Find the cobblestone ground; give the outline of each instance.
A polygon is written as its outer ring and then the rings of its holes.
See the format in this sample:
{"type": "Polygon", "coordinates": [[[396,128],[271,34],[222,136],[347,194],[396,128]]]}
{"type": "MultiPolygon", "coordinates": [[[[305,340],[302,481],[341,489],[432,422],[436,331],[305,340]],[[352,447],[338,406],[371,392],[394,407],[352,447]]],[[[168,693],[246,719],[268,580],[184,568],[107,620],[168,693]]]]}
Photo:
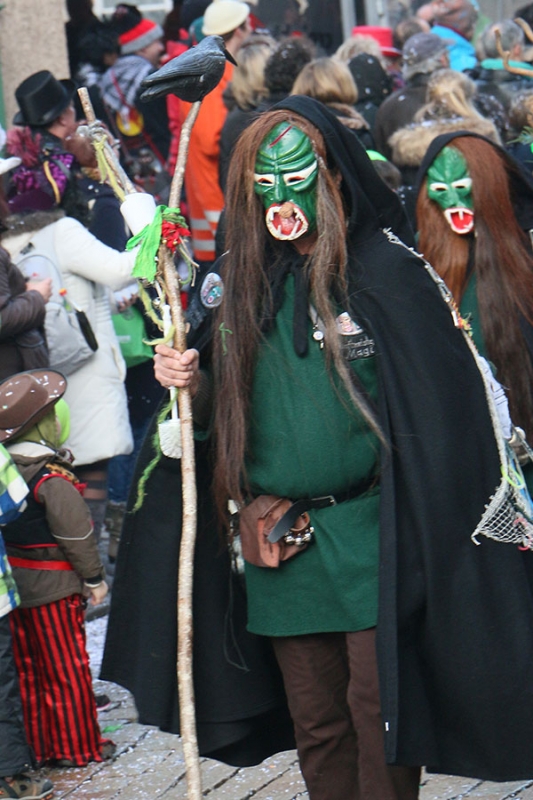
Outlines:
{"type": "MultiPolygon", "coordinates": [[[[102,732],[117,743],[117,753],[112,761],[77,769],[47,770],[47,774],[54,783],[56,797],[74,800],[185,800],[187,793],[183,756],[179,737],[162,733],[153,727],[138,725],[131,695],[116,685],[95,680],[95,692],[108,694],[113,706],[107,711],[99,713],[102,732]]],[[[205,796],[217,800],[291,800],[308,798],[299,769],[295,751],[290,751],[276,756],[253,768],[236,769],[208,759],[202,759],[202,785],[205,796]]],[[[486,800],[533,800],[533,781],[499,784],[470,779],[423,774],[420,800],[473,800],[480,797],[486,800]]],[[[93,674],[98,675],[107,617],[88,622],[88,644],[93,674]]]]}

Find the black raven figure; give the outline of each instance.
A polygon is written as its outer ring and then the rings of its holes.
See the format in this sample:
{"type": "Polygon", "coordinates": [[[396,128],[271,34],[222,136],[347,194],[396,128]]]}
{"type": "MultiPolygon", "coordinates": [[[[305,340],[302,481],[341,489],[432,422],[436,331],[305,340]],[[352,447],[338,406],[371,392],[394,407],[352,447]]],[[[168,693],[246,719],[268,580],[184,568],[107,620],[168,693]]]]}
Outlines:
{"type": "Polygon", "coordinates": [[[143,80],[141,85],[144,90],[141,95],[141,100],[146,101],[171,93],[183,100],[192,103],[200,101],[217,86],[224,72],[226,60],[236,65],[235,61],[227,50],[222,37],[215,35],[205,37],[197,46],[188,50],[172,60],[143,80]]]}

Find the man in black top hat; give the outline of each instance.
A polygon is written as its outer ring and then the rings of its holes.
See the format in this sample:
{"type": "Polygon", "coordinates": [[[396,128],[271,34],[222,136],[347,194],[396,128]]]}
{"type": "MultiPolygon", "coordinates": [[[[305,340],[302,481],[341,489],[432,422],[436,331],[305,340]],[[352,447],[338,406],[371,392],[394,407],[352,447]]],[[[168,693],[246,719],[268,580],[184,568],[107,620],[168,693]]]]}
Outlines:
{"type": "Polygon", "coordinates": [[[13,124],[38,129],[42,133],[47,132],[58,139],[63,140],[76,129],[76,121],[74,105],[75,84],[69,80],[57,80],[49,70],[42,70],[31,75],[20,84],[15,91],[15,97],[19,106],[19,111],[14,115],[13,124]]]}
{"type": "MultiPolygon", "coordinates": [[[[20,84],[14,92],[19,108],[13,119],[13,125],[29,128],[40,164],[39,171],[44,170],[47,179],[44,183],[45,191],[49,196],[49,203],[45,201],[37,210],[46,210],[57,204],[66,209],[68,214],[77,218],[85,224],[88,219],[87,199],[77,181],[80,166],[72,153],[67,150],[66,141],[76,134],[77,124],[74,102],[76,87],[71,80],[57,80],[49,70],[42,70],[31,75],[20,84]]],[[[12,137],[11,148],[14,153],[19,146],[18,137],[12,137]]],[[[23,149],[27,150],[29,144],[21,133],[24,142],[23,149]]],[[[15,213],[20,209],[10,204],[15,213]]]]}

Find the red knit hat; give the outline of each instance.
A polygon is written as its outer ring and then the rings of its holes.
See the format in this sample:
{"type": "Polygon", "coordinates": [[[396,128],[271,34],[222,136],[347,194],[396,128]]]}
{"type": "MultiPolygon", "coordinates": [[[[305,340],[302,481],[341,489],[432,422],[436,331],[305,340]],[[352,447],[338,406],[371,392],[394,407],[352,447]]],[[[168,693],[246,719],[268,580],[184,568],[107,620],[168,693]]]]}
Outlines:
{"type": "Polygon", "coordinates": [[[124,55],[135,53],[151,44],[155,41],[163,37],[163,31],[160,25],[148,19],[142,19],[137,25],[119,36],[119,42],[121,46],[121,54],[124,55]]]}

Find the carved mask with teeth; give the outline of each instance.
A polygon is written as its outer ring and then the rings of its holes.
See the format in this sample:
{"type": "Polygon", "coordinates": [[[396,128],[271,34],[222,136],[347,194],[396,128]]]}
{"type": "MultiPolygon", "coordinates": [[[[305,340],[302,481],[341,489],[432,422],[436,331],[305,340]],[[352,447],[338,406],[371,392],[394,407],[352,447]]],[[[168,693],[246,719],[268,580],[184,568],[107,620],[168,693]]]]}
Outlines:
{"type": "Polygon", "coordinates": [[[455,233],[462,235],[470,233],[474,227],[474,219],[472,189],[472,182],[464,156],[455,148],[451,146],[444,148],[437,156],[427,171],[427,189],[429,198],[440,205],[450,226],[455,233]]]}
{"type": "Polygon", "coordinates": [[[290,123],[280,123],[273,128],[263,141],[258,151],[255,165],[254,186],[256,194],[261,197],[266,211],[265,222],[270,233],[275,239],[292,241],[316,230],[316,198],[318,171],[317,159],[311,141],[307,135],[290,123]]]}

